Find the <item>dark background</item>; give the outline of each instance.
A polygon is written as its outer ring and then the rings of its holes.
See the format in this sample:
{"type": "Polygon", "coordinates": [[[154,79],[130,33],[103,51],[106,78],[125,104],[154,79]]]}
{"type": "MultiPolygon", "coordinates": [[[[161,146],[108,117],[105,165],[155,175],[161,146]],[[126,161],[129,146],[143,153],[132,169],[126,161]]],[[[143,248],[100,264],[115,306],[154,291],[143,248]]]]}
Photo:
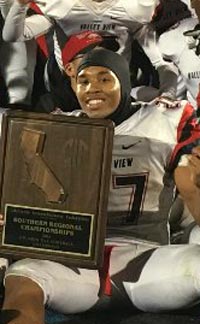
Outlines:
{"type": "Polygon", "coordinates": [[[83,314],[77,315],[71,315],[67,316],[60,314],[55,313],[49,310],[46,311],[46,324],[113,324],[111,323],[118,324],[200,324],[200,305],[193,310],[187,312],[171,313],[156,314],[137,312],[134,313],[130,311],[114,311],[105,310],[101,312],[88,312],[83,314]]]}

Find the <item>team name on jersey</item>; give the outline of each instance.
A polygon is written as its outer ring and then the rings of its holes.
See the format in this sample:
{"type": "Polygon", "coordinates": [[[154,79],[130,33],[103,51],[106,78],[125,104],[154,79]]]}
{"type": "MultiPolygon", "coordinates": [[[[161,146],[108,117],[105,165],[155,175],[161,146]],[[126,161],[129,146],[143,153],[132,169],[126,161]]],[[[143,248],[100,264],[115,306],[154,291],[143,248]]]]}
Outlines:
{"type": "Polygon", "coordinates": [[[113,164],[115,169],[118,168],[124,168],[131,167],[133,164],[133,158],[122,158],[120,159],[114,159],[113,164]]]}
{"type": "Polygon", "coordinates": [[[188,78],[191,79],[199,79],[200,77],[200,71],[195,71],[193,72],[189,72],[188,74],[188,78]]]}
{"type": "Polygon", "coordinates": [[[91,30],[96,31],[101,30],[106,31],[115,30],[116,24],[109,24],[93,23],[89,24],[91,23],[83,23],[85,24],[81,24],[80,27],[81,30],[91,30]]]}

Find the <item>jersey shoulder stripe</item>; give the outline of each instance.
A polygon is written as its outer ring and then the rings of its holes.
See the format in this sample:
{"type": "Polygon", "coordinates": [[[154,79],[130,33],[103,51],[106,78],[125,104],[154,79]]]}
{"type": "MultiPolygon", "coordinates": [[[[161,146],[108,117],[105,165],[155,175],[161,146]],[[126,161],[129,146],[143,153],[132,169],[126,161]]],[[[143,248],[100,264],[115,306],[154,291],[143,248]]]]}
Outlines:
{"type": "Polygon", "coordinates": [[[182,116],[178,126],[177,133],[177,139],[178,141],[172,153],[170,161],[170,170],[174,170],[174,169],[177,165],[180,159],[181,155],[186,154],[190,154],[193,147],[200,145],[200,124],[197,118],[193,108],[188,102],[184,108],[182,116]]]}

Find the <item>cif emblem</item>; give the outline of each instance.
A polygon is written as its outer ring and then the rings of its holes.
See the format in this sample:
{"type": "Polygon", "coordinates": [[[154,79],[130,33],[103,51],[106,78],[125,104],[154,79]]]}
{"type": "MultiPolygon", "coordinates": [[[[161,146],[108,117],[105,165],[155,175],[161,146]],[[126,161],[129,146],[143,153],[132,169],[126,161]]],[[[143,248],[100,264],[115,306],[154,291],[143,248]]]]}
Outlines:
{"type": "Polygon", "coordinates": [[[54,202],[59,203],[65,201],[66,195],[64,188],[53,171],[49,166],[48,162],[44,158],[43,153],[45,142],[45,138],[46,134],[43,132],[35,129],[23,128],[21,135],[21,140],[20,145],[23,153],[24,161],[27,167],[27,170],[29,174],[30,182],[35,185],[44,192],[45,195],[48,202],[54,202]]]}
{"type": "Polygon", "coordinates": [[[65,145],[65,149],[66,161],[68,165],[70,162],[71,167],[79,168],[83,165],[83,161],[87,161],[88,157],[88,147],[86,143],[81,139],[77,138],[72,138],[68,140],[67,140],[65,145]]]}

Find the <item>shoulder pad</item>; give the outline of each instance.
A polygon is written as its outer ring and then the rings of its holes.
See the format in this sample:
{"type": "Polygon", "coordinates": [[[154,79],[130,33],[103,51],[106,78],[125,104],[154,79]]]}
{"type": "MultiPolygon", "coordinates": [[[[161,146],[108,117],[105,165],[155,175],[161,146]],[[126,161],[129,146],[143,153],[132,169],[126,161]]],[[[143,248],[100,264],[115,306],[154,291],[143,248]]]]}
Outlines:
{"type": "Polygon", "coordinates": [[[148,0],[150,1],[142,0],[121,0],[122,4],[127,13],[128,16],[134,20],[136,20],[142,23],[142,24],[150,22],[154,13],[155,10],[158,4],[158,0],[148,0]]]}

